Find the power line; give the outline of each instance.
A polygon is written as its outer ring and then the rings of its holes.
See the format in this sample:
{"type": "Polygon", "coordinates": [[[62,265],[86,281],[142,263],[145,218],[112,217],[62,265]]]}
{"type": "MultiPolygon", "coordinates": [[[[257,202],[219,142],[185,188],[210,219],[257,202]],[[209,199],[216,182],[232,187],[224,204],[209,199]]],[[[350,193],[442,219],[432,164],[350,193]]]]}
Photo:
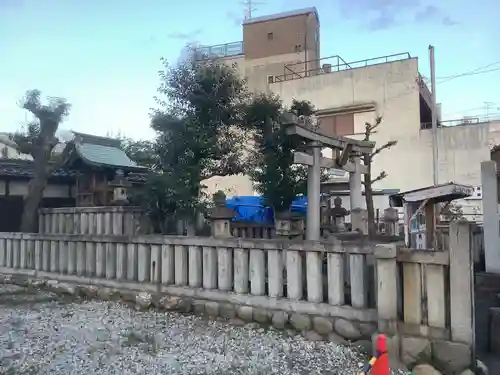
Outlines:
{"type": "MultiPolygon", "coordinates": [[[[488,68],[492,66],[496,65],[500,63],[500,60],[493,62],[483,66],[476,68],[471,71],[467,71],[470,73],[476,72],[486,68],[488,68]]],[[[456,75],[451,75],[453,76],[438,77],[441,79],[445,79],[450,78],[458,76],[456,75]]],[[[457,75],[465,74],[463,72],[457,75]]]]}
{"type": "MultiPolygon", "coordinates": [[[[468,76],[487,73],[496,71],[500,71],[500,67],[492,69],[486,70],[481,70],[500,63],[500,60],[499,60],[477,68],[471,71],[467,71],[456,75],[445,77],[440,77],[443,79],[435,84],[437,85],[459,78],[462,78],[468,76]]],[[[417,87],[411,89],[406,92],[392,97],[386,98],[385,102],[390,101],[388,100],[396,99],[403,96],[408,95],[416,91],[418,91],[423,82],[423,78],[421,81],[417,76],[417,87]]],[[[483,108],[485,107],[480,107],[483,108]]]]}
{"type": "Polygon", "coordinates": [[[488,73],[491,72],[498,71],[500,70],[500,66],[499,68],[492,69],[475,72],[469,72],[454,76],[447,79],[442,80],[439,82],[437,83],[441,83],[448,82],[457,78],[458,78],[475,75],[488,73]]]}
{"type": "Polygon", "coordinates": [[[440,77],[441,81],[438,83],[442,83],[450,81],[461,77],[470,76],[474,75],[487,73],[496,71],[500,70],[500,67],[491,69],[483,70],[485,69],[498,64],[500,63],[500,60],[477,68],[473,70],[462,73],[455,75],[444,77],[440,77]]]}

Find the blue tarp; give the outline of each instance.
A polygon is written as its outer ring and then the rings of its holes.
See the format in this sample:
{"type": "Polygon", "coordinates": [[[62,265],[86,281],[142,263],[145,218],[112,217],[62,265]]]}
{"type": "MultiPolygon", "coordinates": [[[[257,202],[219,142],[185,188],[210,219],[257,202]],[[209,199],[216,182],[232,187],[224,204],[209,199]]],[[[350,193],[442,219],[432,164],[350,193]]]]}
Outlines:
{"type": "MultiPolygon", "coordinates": [[[[258,223],[274,223],[274,213],[272,208],[264,206],[262,197],[258,196],[238,196],[226,200],[227,207],[231,208],[235,211],[236,215],[233,220],[238,221],[248,221],[258,223]]],[[[299,197],[293,201],[291,208],[291,212],[299,213],[305,216],[307,211],[307,197],[303,196],[304,197],[299,197]]]]}

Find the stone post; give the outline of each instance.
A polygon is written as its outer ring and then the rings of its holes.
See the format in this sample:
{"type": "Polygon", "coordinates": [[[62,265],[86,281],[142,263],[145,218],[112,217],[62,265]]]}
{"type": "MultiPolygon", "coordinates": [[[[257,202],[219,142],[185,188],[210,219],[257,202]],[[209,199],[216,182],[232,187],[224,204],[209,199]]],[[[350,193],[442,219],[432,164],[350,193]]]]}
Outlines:
{"type": "Polygon", "coordinates": [[[500,251],[498,245],[500,238],[498,207],[497,164],[493,161],[485,161],[481,163],[482,204],[483,216],[485,262],[486,272],[491,273],[500,274],[500,251]]]}
{"type": "Polygon", "coordinates": [[[395,244],[380,244],[375,246],[376,270],[377,280],[376,284],[377,288],[376,292],[378,320],[378,330],[384,333],[395,334],[397,330],[398,306],[398,290],[397,283],[398,277],[396,257],[397,255],[397,249],[395,244]]]}
{"type": "Polygon", "coordinates": [[[450,226],[450,252],[449,256],[450,262],[449,266],[450,288],[450,332],[452,341],[465,343],[471,346],[474,344],[474,303],[473,288],[474,284],[473,271],[473,255],[470,249],[470,234],[468,222],[452,222],[450,226]]]}
{"type": "Polygon", "coordinates": [[[308,168],[307,193],[307,198],[308,202],[307,209],[306,239],[313,241],[318,241],[320,238],[320,222],[321,218],[320,211],[321,200],[320,199],[321,165],[320,166],[321,158],[321,144],[318,142],[312,142],[308,145],[311,149],[313,158],[313,163],[308,168]]]}

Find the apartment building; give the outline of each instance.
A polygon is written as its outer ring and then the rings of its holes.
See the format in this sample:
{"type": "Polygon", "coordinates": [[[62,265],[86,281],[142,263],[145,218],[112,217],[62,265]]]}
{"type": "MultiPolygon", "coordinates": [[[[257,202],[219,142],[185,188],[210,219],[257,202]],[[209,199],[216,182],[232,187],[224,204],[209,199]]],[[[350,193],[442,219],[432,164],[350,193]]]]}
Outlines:
{"type": "MultiPolygon", "coordinates": [[[[371,138],[380,146],[390,140],[397,140],[397,145],[380,153],[374,160],[373,175],[385,171],[389,176],[376,184],[374,188],[407,190],[433,184],[431,117],[431,94],[419,72],[419,60],[408,53],[401,53],[389,56],[371,57],[361,61],[351,61],[340,56],[320,57],[320,26],[318,14],[315,8],[306,9],[250,19],[243,23],[243,42],[207,47],[203,50],[211,56],[215,56],[230,64],[235,64],[240,72],[247,78],[250,89],[259,92],[275,92],[287,106],[295,99],[311,101],[315,105],[320,122],[320,130],[326,134],[363,138],[366,122],[373,122],[377,116],[383,116],[383,121],[371,138]]],[[[491,145],[500,144],[500,122],[460,121],[456,122],[440,120],[437,134],[438,144],[438,172],[439,182],[453,181],[478,186],[480,182],[480,161],[489,160],[491,145]]],[[[244,175],[208,181],[209,190],[222,188],[234,195],[247,195],[252,193],[251,183],[244,175]]],[[[325,149],[324,155],[332,152],[325,149]]]]}

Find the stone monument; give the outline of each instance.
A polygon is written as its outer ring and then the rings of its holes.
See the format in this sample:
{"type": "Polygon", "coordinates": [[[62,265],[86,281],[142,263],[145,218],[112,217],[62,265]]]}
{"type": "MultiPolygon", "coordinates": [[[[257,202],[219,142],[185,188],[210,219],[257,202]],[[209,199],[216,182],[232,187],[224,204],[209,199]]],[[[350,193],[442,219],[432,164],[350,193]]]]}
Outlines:
{"type": "Polygon", "coordinates": [[[214,207],[210,215],[210,219],[212,228],[212,236],[217,237],[231,237],[231,221],[234,216],[234,210],[226,206],[226,195],[222,191],[218,191],[213,195],[214,207]]]}

